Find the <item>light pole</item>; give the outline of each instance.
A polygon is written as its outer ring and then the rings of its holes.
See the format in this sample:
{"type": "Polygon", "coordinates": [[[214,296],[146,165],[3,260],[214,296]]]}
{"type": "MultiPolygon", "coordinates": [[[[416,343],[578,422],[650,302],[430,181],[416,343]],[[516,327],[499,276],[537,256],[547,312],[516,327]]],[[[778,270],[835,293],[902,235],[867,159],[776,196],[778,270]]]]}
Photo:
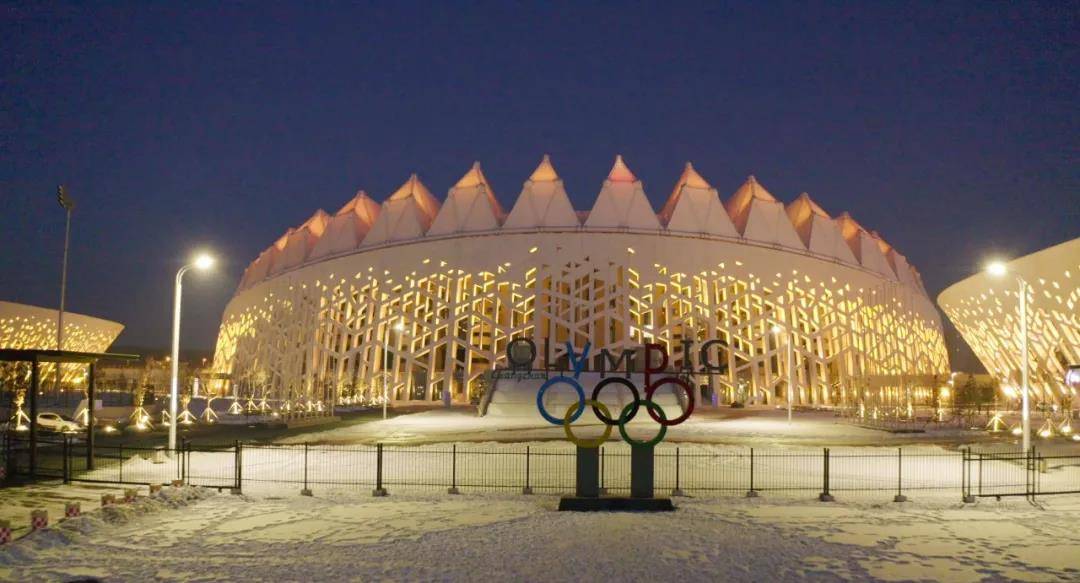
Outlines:
{"type": "MultiPolygon", "coordinates": [[[[792,424],[792,393],[794,386],[794,370],[793,363],[794,359],[793,350],[793,344],[790,330],[786,335],[786,355],[787,377],[787,410],[788,424],[792,424]]],[[[774,325],[771,330],[775,336],[777,346],[779,349],[780,335],[783,329],[780,325],[774,325]]]]}
{"type": "Polygon", "coordinates": [[[204,253],[197,256],[193,262],[184,266],[177,272],[175,280],[172,340],[170,388],[170,402],[169,406],[170,416],[168,448],[170,452],[175,452],[176,446],[176,436],[178,400],[178,373],[181,306],[182,288],[182,277],[189,270],[193,268],[202,271],[209,269],[215,264],[215,259],[209,255],[204,253]]]}
{"type": "MultiPolygon", "coordinates": [[[[75,202],[67,193],[66,188],[60,184],[57,188],[57,199],[60,206],[66,210],[66,219],[64,245],[62,264],[61,285],[57,329],[57,351],[63,351],[63,325],[66,295],[66,277],[70,236],[70,228],[72,212],[75,206],[75,202]]],[[[61,388],[62,376],[62,364],[56,363],[56,386],[58,394],[61,388]]],[[[88,403],[88,414],[92,415],[93,403],[88,403]]]]}
{"type": "Polygon", "coordinates": [[[382,413],[383,419],[387,419],[388,395],[388,385],[391,379],[389,359],[390,334],[391,328],[396,332],[401,333],[404,329],[404,323],[400,320],[392,326],[387,326],[387,330],[384,339],[384,372],[382,413]]]}
{"type": "MultiPolygon", "coordinates": [[[[1017,275],[1016,280],[1018,284],[1018,296],[1021,344],[1021,386],[1022,416],[1021,427],[1023,452],[1030,451],[1030,418],[1029,395],[1029,359],[1028,348],[1027,295],[1028,284],[1021,276],[1017,275]]],[[[1001,261],[993,261],[987,265],[986,272],[995,277],[1004,277],[1008,272],[1007,265],[1001,261]]]]}

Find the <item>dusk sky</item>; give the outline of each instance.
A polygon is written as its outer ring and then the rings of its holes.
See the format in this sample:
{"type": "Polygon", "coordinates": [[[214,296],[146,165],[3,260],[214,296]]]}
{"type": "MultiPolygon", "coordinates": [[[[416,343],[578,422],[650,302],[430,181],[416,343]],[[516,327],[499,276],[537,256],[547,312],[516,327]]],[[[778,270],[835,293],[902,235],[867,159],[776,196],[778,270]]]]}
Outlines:
{"type": "MultiPolygon", "coordinates": [[[[186,276],[183,347],[212,349],[221,315],[246,265],[273,240],[321,208],[333,213],[361,187],[380,202],[414,171],[440,199],[475,159],[480,161],[500,200],[508,209],[543,153],[550,153],[577,209],[589,209],[617,152],[643,181],[654,208],[660,209],[687,159],[727,198],[751,173],[785,203],[805,191],[834,216],[845,210],[899,249],[922,272],[931,296],[977,270],[989,255],[1019,256],[1080,235],[1077,3],[750,3],[734,5],[553,3],[541,10],[522,3],[392,3],[378,5],[253,3],[188,10],[178,4],[0,4],[0,299],[53,307],[57,305],[65,214],[54,198],[57,184],[66,184],[77,205],[73,220],[68,309],[121,322],[127,327],[116,345],[164,348],[169,344],[173,276],[195,249],[211,249],[224,263],[215,274],[186,276]]],[[[975,361],[950,333],[954,367],[971,369],[975,361]]]]}

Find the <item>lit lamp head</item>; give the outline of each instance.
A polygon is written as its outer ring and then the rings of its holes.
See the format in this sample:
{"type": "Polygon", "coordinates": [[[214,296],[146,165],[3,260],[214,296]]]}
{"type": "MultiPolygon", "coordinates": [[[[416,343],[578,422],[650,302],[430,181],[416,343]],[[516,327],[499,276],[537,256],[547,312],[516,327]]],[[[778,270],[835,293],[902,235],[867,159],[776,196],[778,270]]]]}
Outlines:
{"type": "Polygon", "coordinates": [[[775,325],[771,327],[771,332],[778,335],[781,333],[782,329],[779,325],[775,325]]]}
{"type": "Polygon", "coordinates": [[[1003,277],[1009,271],[1004,261],[996,260],[986,264],[986,271],[991,275],[995,277],[1003,277]]]}
{"type": "Polygon", "coordinates": [[[214,257],[206,253],[200,253],[194,260],[193,264],[196,269],[203,271],[210,269],[215,265],[216,261],[214,257]]]}
{"type": "Polygon", "coordinates": [[[393,325],[393,330],[400,333],[400,332],[404,331],[405,327],[404,323],[401,321],[399,321],[393,325]]]}

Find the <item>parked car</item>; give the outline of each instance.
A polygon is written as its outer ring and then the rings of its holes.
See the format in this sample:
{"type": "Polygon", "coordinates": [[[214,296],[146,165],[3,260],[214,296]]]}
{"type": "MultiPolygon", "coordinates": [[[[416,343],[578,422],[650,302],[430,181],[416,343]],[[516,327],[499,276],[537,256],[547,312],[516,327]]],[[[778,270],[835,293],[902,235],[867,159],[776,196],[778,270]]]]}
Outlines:
{"type": "Polygon", "coordinates": [[[44,412],[37,415],[37,423],[40,428],[50,431],[61,432],[66,433],[77,432],[81,430],[80,425],[73,420],[56,413],[44,412]]]}

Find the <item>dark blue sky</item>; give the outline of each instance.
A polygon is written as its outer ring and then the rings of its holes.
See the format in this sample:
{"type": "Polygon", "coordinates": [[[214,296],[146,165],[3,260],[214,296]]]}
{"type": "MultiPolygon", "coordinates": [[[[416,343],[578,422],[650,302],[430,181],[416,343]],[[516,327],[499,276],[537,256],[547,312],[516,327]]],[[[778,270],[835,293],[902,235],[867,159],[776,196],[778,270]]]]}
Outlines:
{"type": "Polygon", "coordinates": [[[847,209],[864,225],[878,230],[922,271],[932,295],[975,270],[989,254],[1020,255],[1079,235],[1077,2],[908,4],[897,3],[692,4],[474,3],[298,4],[262,3],[190,10],[177,3],[0,5],[0,298],[55,307],[64,222],[53,191],[63,181],[76,199],[68,308],[126,323],[120,345],[168,345],[173,274],[191,250],[206,245],[227,260],[217,275],[187,279],[183,343],[190,347],[212,347],[220,314],[246,264],[271,241],[321,207],[333,212],[361,187],[380,200],[415,170],[439,196],[478,159],[507,208],[543,152],[551,153],[577,208],[589,209],[615,153],[623,153],[658,209],[687,159],[727,197],[751,173],[784,201],[805,190],[834,215],[847,209]]]}

